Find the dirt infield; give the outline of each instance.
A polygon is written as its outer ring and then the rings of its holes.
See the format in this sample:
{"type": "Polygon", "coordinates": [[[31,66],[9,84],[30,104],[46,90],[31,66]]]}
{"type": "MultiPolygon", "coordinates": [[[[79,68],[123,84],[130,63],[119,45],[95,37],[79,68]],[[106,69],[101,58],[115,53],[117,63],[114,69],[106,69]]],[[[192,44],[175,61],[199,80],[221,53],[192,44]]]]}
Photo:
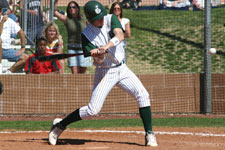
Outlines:
{"type": "Polygon", "coordinates": [[[121,128],[117,129],[107,128],[109,129],[93,130],[89,129],[89,133],[85,130],[66,130],[61,136],[58,142],[58,145],[54,146],[48,144],[48,132],[45,131],[41,132],[26,132],[24,133],[0,132],[0,149],[3,150],[75,150],[73,149],[80,150],[134,150],[175,150],[204,150],[208,149],[213,150],[221,150],[225,148],[225,128],[154,128],[158,142],[159,146],[155,148],[151,147],[144,147],[144,136],[142,128],[121,128]]]}
{"type": "MultiPolygon", "coordinates": [[[[58,145],[54,146],[48,144],[48,131],[20,132],[4,131],[0,131],[0,150],[75,150],[128,150],[171,150],[225,150],[225,127],[215,128],[178,128],[154,127],[153,125],[153,129],[156,134],[157,139],[159,146],[155,148],[151,147],[144,147],[144,133],[142,127],[132,128],[112,128],[96,129],[67,130],[59,137],[58,145]]],[[[53,120],[56,116],[49,116],[44,117],[32,116],[16,116],[1,116],[0,121],[7,120],[53,120]]],[[[98,115],[95,119],[134,118],[138,118],[138,115],[130,115],[132,116],[124,115],[117,116],[103,115],[98,115]]],[[[184,116],[188,117],[224,117],[224,115],[179,115],[173,115],[173,117],[180,117],[184,116]]],[[[171,117],[171,115],[154,115],[153,118],[160,118],[171,117]]],[[[57,116],[63,118],[65,116],[57,116]]]]}

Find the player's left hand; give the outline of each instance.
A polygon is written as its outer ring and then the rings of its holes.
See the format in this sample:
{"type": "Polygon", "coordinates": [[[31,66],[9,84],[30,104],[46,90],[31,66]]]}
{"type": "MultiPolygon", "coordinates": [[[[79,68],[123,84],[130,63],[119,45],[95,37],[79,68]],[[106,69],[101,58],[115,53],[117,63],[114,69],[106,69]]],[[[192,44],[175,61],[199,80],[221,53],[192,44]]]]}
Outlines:
{"type": "Polygon", "coordinates": [[[92,56],[96,57],[100,52],[98,48],[94,49],[90,51],[91,55],[92,56]]]}
{"type": "Polygon", "coordinates": [[[98,57],[105,54],[106,53],[108,53],[103,49],[97,48],[90,51],[90,52],[92,56],[97,57],[98,57]]]}
{"type": "Polygon", "coordinates": [[[100,53],[100,54],[104,54],[107,53],[108,49],[109,49],[108,45],[105,45],[105,46],[98,48],[100,53]]]}

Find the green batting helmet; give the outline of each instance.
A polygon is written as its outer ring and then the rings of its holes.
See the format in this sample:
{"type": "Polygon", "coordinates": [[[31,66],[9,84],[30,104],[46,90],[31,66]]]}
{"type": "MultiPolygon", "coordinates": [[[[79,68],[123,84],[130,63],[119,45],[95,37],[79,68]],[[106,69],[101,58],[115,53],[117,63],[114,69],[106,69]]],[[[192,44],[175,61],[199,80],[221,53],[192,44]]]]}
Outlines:
{"type": "Polygon", "coordinates": [[[107,15],[107,13],[105,9],[102,4],[97,1],[90,1],[86,3],[84,7],[84,12],[87,19],[91,22],[96,21],[94,20],[98,20],[102,18],[106,15],[107,15]]]}

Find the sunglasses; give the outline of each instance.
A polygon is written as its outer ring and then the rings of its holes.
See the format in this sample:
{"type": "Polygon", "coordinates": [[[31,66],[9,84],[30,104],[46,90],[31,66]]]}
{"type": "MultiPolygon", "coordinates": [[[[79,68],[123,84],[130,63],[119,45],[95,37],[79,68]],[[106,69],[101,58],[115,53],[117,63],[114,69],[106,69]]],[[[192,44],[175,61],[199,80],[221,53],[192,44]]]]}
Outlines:
{"type": "Polygon", "coordinates": [[[120,8],[116,8],[115,6],[114,10],[120,10],[120,8]]]}
{"type": "Polygon", "coordinates": [[[47,30],[47,32],[56,32],[56,30],[47,30]]]}
{"type": "Polygon", "coordinates": [[[68,8],[72,9],[73,8],[74,9],[78,7],[75,6],[71,6],[68,8]]]}

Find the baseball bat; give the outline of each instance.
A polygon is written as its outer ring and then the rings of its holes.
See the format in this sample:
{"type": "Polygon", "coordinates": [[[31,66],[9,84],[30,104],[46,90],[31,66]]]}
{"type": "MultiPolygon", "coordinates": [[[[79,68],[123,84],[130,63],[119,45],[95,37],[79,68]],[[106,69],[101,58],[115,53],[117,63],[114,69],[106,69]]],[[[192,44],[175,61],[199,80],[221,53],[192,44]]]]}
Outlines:
{"type": "Polygon", "coordinates": [[[59,54],[44,56],[39,56],[38,59],[40,62],[47,61],[56,60],[63,59],[75,56],[83,55],[86,53],[80,53],[76,54],[59,54]]]}

